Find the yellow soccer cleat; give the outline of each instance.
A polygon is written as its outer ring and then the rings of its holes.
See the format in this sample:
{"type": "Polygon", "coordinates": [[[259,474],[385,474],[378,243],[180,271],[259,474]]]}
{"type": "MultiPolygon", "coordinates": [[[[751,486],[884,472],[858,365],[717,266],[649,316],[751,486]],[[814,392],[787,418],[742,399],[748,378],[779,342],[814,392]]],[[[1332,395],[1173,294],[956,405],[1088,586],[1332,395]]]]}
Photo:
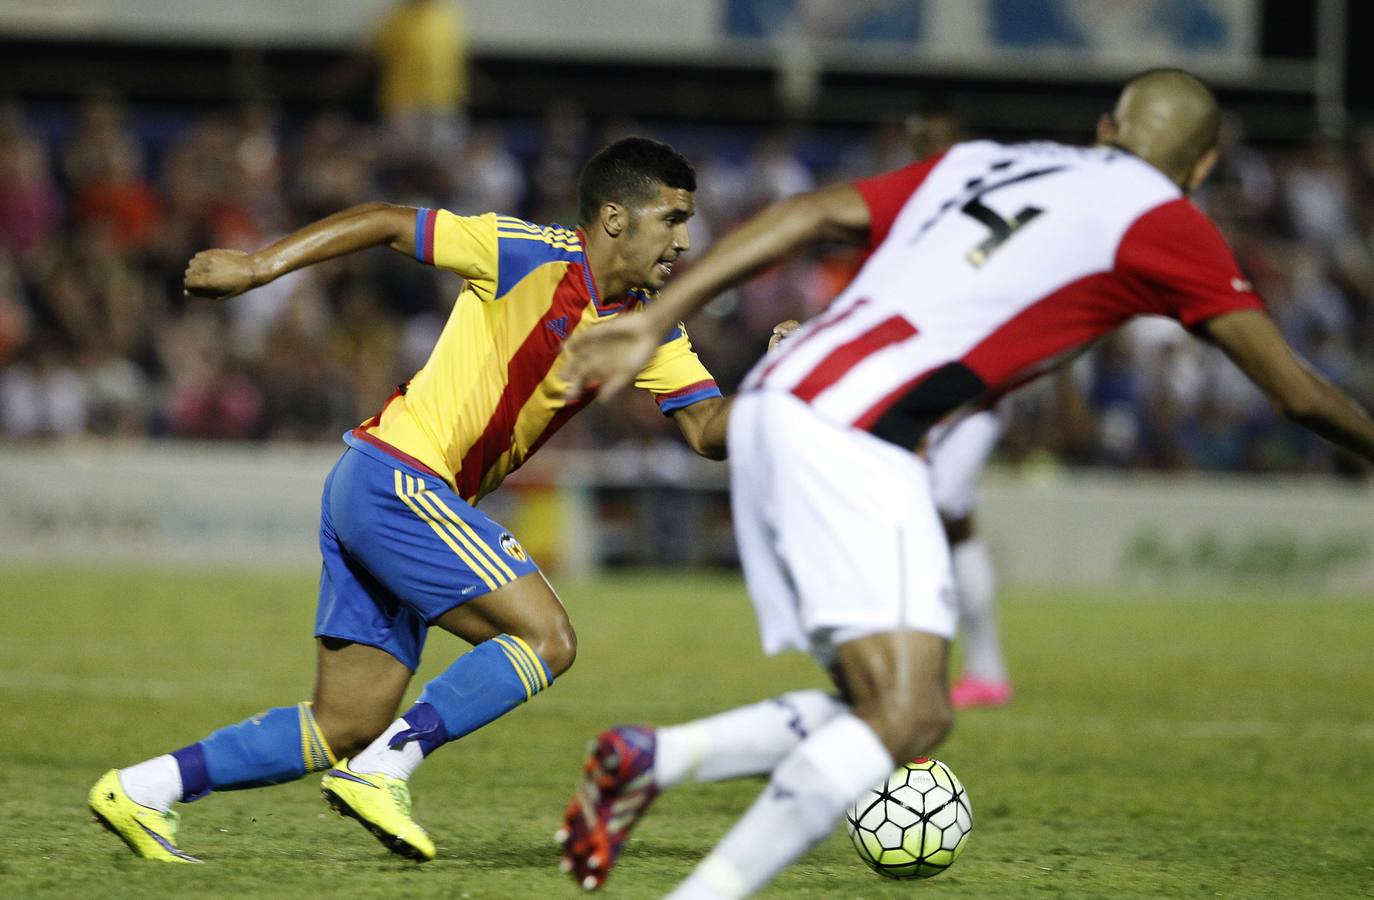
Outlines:
{"type": "Polygon", "coordinates": [[[347,759],[342,759],[324,775],[321,784],[323,798],[338,814],[356,819],[394,854],[419,862],[435,859],[436,849],[426,830],[411,818],[411,799],[406,781],[378,773],[357,774],[349,768],[347,759]]]}
{"type": "Polygon", "coordinates": [[[120,838],[136,855],[149,859],[175,863],[200,863],[201,860],[178,849],[175,841],[179,818],[175,812],[164,812],[138,804],[127,795],[119,779],[117,770],[111,769],[98,780],[89,793],[88,801],[90,809],[100,824],[120,838]]]}

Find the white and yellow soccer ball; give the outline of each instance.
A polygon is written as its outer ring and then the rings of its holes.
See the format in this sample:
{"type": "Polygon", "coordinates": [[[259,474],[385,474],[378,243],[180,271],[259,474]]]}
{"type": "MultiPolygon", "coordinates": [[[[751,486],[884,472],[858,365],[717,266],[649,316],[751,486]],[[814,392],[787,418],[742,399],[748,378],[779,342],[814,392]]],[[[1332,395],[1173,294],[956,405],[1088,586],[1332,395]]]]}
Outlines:
{"type": "Polygon", "coordinates": [[[972,827],[972,809],[963,785],[946,764],[935,759],[919,758],[901,766],[884,782],[865,794],[847,813],[848,833],[861,859],[878,874],[895,879],[927,878],[939,874],[954,862],[966,848],[972,827]]]}

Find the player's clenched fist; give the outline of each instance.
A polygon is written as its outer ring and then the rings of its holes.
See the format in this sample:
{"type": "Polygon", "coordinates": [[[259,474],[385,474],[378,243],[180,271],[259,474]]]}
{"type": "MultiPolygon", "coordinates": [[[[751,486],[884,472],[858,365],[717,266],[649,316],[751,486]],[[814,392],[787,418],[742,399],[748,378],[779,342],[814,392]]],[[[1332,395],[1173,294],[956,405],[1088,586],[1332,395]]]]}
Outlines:
{"type": "Polygon", "coordinates": [[[199,252],[189,262],[184,274],[184,290],[190,295],[215,299],[223,299],[239,295],[255,286],[253,261],[251,255],[242,251],[227,249],[212,249],[199,252]]]}

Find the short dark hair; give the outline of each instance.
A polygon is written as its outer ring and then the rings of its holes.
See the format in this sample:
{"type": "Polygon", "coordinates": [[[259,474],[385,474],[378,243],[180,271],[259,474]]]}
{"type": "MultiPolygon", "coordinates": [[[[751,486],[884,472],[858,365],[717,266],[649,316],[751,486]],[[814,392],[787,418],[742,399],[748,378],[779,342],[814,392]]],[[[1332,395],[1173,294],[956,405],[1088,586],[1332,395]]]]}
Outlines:
{"type": "Polygon", "coordinates": [[[579,224],[588,225],[596,221],[603,203],[614,202],[630,207],[648,202],[655,196],[660,185],[690,191],[696,191],[696,175],[692,165],[677,151],[665,143],[642,137],[631,137],[617,141],[597,153],[584,167],[579,178],[579,224]]]}

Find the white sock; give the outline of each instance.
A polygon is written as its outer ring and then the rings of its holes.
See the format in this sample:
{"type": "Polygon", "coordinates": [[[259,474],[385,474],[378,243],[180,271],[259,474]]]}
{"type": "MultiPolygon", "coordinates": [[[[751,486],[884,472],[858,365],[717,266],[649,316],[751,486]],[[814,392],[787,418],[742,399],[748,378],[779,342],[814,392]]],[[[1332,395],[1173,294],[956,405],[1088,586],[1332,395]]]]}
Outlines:
{"type": "Polygon", "coordinates": [[[763,793],[728,834],[670,897],[679,900],[745,897],[763,887],[783,869],[832,832],[847,806],[890,775],[895,763],[870,726],[850,712],[838,715],[801,744],[779,764],[763,793]]]}
{"type": "Polygon", "coordinates": [[[841,701],[818,689],[787,693],[779,697],[684,724],[657,729],[654,778],[659,788],[667,788],[686,780],[708,782],[769,773],[804,739],[847,708],[841,701]]]}
{"type": "Polygon", "coordinates": [[[1002,681],[1007,679],[1007,670],[1001,646],[995,608],[996,578],[995,571],[985,543],[980,538],[973,538],[955,545],[952,551],[952,560],[960,607],[960,627],[965,656],[965,672],[979,679],[1002,681]]]}
{"type": "Polygon", "coordinates": [[[419,740],[408,740],[401,748],[393,749],[388,744],[394,735],[412,727],[403,717],[395,722],[366,748],[349,761],[349,769],[360,774],[379,773],[407,781],[424,758],[419,740]]]}
{"type": "Polygon", "coordinates": [[[179,765],[171,754],[165,754],[118,771],[118,777],[125,792],[135,803],[164,812],[169,811],[173,802],[181,800],[183,787],[179,765]]]}

